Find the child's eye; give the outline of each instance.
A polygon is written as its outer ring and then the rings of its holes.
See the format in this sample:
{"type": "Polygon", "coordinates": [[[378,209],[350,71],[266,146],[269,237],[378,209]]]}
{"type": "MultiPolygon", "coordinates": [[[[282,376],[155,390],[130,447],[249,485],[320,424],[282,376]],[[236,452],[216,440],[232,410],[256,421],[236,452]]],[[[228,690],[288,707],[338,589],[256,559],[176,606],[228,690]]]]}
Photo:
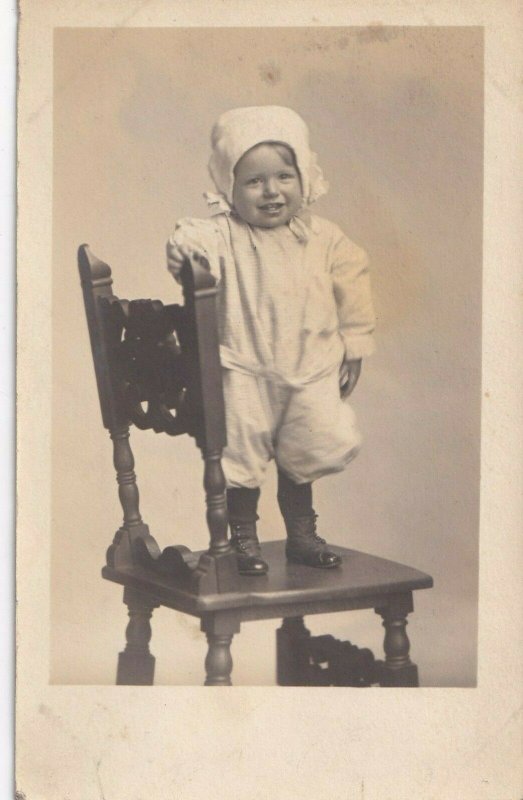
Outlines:
{"type": "Polygon", "coordinates": [[[283,180],[287,180],[292,179],[295,177],[294,174],[288,173],[281,173],[280,175],[280,179],[283,180]]]}
{"type": "Polygon", "coordinates": [[[260,182],[262,178],[256,177],[253,178],[249,179],[247,182],[248,185],[254,185],[260,182]]]}

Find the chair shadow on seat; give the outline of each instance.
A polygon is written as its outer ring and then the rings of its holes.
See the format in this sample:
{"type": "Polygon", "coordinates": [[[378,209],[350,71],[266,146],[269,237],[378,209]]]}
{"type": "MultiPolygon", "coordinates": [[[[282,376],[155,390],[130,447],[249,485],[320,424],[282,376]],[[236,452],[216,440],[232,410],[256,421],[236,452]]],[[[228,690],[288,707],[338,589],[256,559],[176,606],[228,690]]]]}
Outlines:
{"type": "Polygon", "coordinates": [[[216,282],[203,258],[186,260],[181,272],[184,304],[165,305],[157,300],[122,300],[113,294],[111,269],[82,244],[77,254],[103,424],[110,433],[123,521],[107,551],[102,577],[123,586],[129,616],[125,650],[118,655],[117,685],[152,685],[155,661],[149,649],[152,610],[162,605],[199,618],[208,642],[205,685],[231,686],[231,643],[242,622],[274,618],[283,620],[277,632],[277,683],[288,686],[418,686],[418,670],[409,657],[410,644],[406,631],[408,613],[413,612],[413,590],[432,587],[432,577],[410,567],[346,548],[333,547],[343,558],[342,567],[329,572],[286,562],[283,541],[262,544],[263,558],[269,563],[268,575],[254,578],[238,574],[235,554],[229,542],[225,487],[221,458],[226,442],[225,416],[216,313],[216,282]],[[195,553],[181,543],[161,549],[141,517],[133,456],[129,439],[131,426],[173,436],[185,434],[193,437],[204,461],[203,475],[210,540],[208,550],[195,553]],[[327,636],[312,636],[303,623],[305,615],[372,608],[383,618],[385,659],[377,660],[371,651],[327,636]]]}

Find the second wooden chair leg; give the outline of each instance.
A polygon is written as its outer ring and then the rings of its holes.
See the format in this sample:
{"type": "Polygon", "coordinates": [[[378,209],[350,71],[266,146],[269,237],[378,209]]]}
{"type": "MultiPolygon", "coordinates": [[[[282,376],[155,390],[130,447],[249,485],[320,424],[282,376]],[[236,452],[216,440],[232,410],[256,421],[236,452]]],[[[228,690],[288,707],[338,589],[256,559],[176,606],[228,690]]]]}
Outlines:
{"type": "Polygon", "coordinates": [[[155,603],[150,597],[136,590],[126,587],[124,591],[124,603],[128,606],[129,620],[126,630],[126,637],[127,643],[124,651],[119,654],[116,685],[152,685],[154,678],[155,659],[148,648],[152,633],[150,621],[153,611],[159,604],[155,603]]]}
{"type": "Polygon", "coordinates": [[[206,634],[208,645],[208,651],[205,661],[206,678],[204,686],[232,686],[231,675],[233,664],[230,648],[234,634],[240,630],[240,624],[236,615],[225,612],[221,614],[217,612],[203,615],[201,622],[201,628],[206,634]]]}
{"type": "Polygon", "coordinates": [[[375,612],[382,616],[385,629],[384,649],[386,658],[385,662],[381,662],[380,679],[380,686],[397,687],[418,687],[419,683],[417,666],[411,661],[409,656],[410,644],[406,631],[407,615],[413,610],[412,597],[409,595],[385,607],[377,608],[375,612]]]}
{"type": "Polygon", "coordinates": [[[230,647],[232,641],[233,635],[206,633],[209,647],[205,661],[206,677],[205,686],[232,686],[231,675],[233,664],[230,647]]]}
{"type": "Polygon", "coordinates": [[[277,683],[281,686],[300,686],[307,685],[307,680],[309,669],[309,660],[307,648],[302,645],[307,643],[311,635],[304,623],[303,617],[288,617],[283,619],[281,627],[276,631],[277,641],[277,683]]]}

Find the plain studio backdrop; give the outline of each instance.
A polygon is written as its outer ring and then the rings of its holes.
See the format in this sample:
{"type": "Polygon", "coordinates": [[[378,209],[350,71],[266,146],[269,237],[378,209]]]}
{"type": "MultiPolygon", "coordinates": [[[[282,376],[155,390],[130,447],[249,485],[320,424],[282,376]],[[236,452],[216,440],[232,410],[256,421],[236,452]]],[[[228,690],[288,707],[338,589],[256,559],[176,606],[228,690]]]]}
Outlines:
{"type": "MultiPolygon", "coordinates": [[[[53,476],[51,682],[57,684],[114,684],[117,652],[123,648],[126,612],[120,587],[100,579],[105,551],[121,521],[109,436],[102,427],[76,262],[77,247],[84,242],[113,268],[116,295],[176,301],[179,294],[165,266],[165,243],[179,217],[208,215],[202,192],[213,187],[207,172],[210,128],[220,113],[235,106],[274,104],[290,106],[304,117],[331,191],[312,210],[332,220],[369,253],[378,319],[376,355],[366,360],[352,401],[365,439],[363,451],[344,473],[321,479],[314,487],[321,534],[334,543],[409,564],[433,575],[436,587],[417,593],[408,630],[423,686],[475,686],[476,677],[479,485],[483,78],[480,28],[309,28],[61,29],[55,30],[53,320],[53,476]]],[[[192,440],[132,430],[142,514],[161,546],[183,543],[196,550],[207,546],[201,457],[192,440]]],[[[151,649],[157,659],[156,684],[202,684],[206,643],[197,620],[161,608],[154,613],[151,649]]],[[[234,684],[267,685],[275,683],[275,621],[247,623],[233,641],[234,684]]],[[[383,630],[372,610],[306,618],[312,633],[330,633],[381,653],[383,630]]],[[[284,538],[276,501],[273,469],[262,492],[260,530],[262,540],[284,538]]]]}

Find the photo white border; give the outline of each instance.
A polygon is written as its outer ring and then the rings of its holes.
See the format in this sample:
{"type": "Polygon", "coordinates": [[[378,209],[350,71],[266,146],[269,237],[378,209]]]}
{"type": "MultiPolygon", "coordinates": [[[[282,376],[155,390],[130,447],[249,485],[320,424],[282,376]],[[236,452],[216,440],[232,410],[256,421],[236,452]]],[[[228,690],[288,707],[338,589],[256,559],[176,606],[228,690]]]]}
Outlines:
{"type": "Polygon", "coordinates": [[[309,2],[178,2],[116,0],[96,5],[65,0],[59,3],[25,0],[21,7],[19,132],[20,164],[18,360],[19,364],[19,458],[18,647],[18,783],[29,799],[138,800],[142,797],[231,800],[274,798],[430,800],[516,800],[523,791],[520,768],[522,642],[521,453],[521,295],[520,278],[522,193],[521,124],[522,7],[515,2],[430,2],[309,2]],[[195,687],[69,687],[48,685],[49,540],[50,520],[50,306],[52,118],[52,27],[266,26],[275,25],[479,25],[485,27],[486,71],[482,455],[478,688],[474,689],[359,690],[234,687],[230,690],[195,687]]]}
{"type": "Polygon", "coordinates": [[[3,268],[0,272],[0,292],[2,311],[0,318],[0,424],[3,433],[0,460],[0,526],[2,533],[0,540],[0,662],[3,666],[0,690],[0,796],[10,797],[13,793],[14,773],[13,759],[14,755],[14,562],[15,553],[14,538],[15,473],[14,454],[15,357],[14,353],[15,341],[15,220],[16,152],[15,139],[16,103],[16,31],[17,23],[16,2],[2,4],[0,11],[0,95],[2,103],[2,112],[0,116],[0,153],[3,181],[0,203],[0,262],[3,268]]]}

